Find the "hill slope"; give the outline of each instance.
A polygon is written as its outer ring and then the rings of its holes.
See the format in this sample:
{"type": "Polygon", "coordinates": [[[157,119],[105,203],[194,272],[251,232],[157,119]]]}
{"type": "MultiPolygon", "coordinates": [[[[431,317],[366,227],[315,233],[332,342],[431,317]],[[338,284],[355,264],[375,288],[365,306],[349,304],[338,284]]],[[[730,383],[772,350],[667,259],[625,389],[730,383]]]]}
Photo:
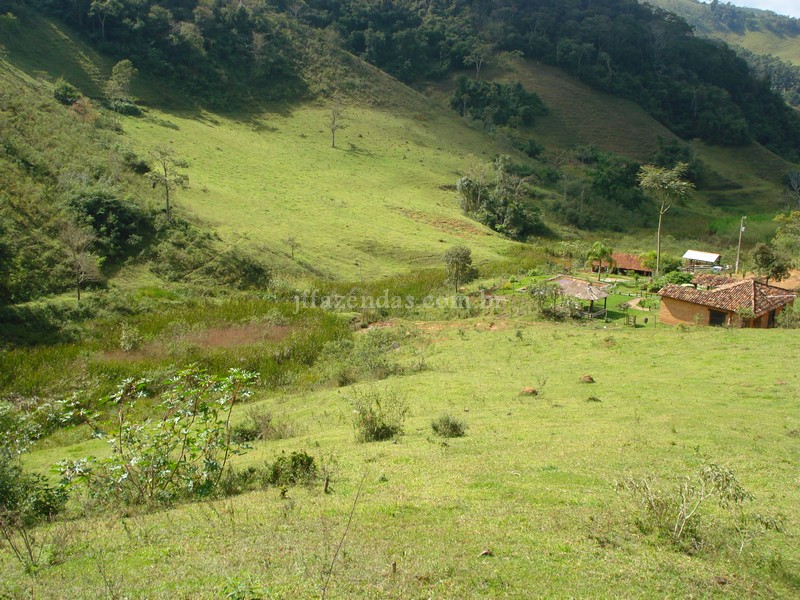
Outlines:
{"type": "MultiPolygon", "coordinates": [[[[146,72],[135,80],[134,93],[145,107],[144,117],[123,117],[120,144],[132,146],[140,158],[156,145],[167,144],[188,161],[190,188],[175,195],[179,213],[219,232],[221,252],[234,246],[260,258],[284,273],[346,279],[367,279],[438,264],[446,247],[462,242],[472,248],[479,263],[504,258],[515,245],[460,213],[453,187],[471,154],[489,160],[499,154],[511,154],[519,163],[531,162],[503,139],[468,124],[447,108],[442,94],[432,100],[328,42],[322,33],[308,40],[328,69],[339,71],[338,92],[320,86],[315,99],[213,112],[196,107],[189,97],[146,72]],[[331,148],[329,123],[332,109],[341,110],[344,127],[336,133],[336,148],[331,148]],[[293,259],[285,240],[291,237],[299,244],[293,259]]],[[[499,80],[519,80],[542,96],[551,111],[532,128],[532,134],[550,149],[592,145],[645,162],[651,156],[659,138],[674,139],[672,134],[635,104],[596,91],[554,67],[518,60],[507,69],[494,72],[499,80]]],[[[771,212],[781,207],[780,178],[790,165],[758,146],[723,149],[695,143],[695,153],[712,168],[720,190],[710,186],[676,217],[674,233],[704,235],[710,224],[733,211],[771,212]]],[[[23,77],[40,95],[50,95],[50,81],[63,76],[96,100],[113,62],[97,52],[61,23],[31,13],[19,22],[20,34],[7,41],[2,74],[9,83],[23,77]]],[[[134,194],[145,204],[158,210],[161,201],[156,191],[144,192],[140,184],[134,194]]],[[[327,78],[318,65],[305,65],[307,81],[327,78]]]]}
{"type": "Polygon", "coordinates": [[[800,65],[800,22],[796,19],[779,15],[769,11],[733,6],[722,2],[715,6],[696,0],[654,0],[650,3],[680,15],[696,28],[697,32],[701,35],[723,40],[731,45],[740,46],[758,54],[770,54],[796,65],[800,65]]]}

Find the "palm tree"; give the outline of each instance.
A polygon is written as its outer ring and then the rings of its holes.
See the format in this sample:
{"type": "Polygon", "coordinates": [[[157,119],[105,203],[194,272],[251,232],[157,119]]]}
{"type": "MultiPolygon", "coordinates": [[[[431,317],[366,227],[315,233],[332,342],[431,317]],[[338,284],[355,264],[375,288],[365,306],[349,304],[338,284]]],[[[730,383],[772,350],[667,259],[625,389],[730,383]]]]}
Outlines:
{"type": "Polygon", "coordinates": [[[598,272],[598,281],[600,281],[602,270],[604,260],[608,263],[608,268],[610,269],[613,263],[613,249],[599,241],[597,241],[592,246],[587,254],[587,260],[592,266],[595,261],[599,261],[598,272]]]}

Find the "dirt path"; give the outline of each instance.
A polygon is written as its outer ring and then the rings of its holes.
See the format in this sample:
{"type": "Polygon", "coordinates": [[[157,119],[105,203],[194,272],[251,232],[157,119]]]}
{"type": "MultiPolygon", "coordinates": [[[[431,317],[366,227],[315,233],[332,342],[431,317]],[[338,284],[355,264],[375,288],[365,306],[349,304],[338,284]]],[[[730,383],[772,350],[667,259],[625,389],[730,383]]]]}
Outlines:
{"type": "Polygon", "coordinates": [[[644,299],[642,297],[638,297],[633,299],[627,303],[630,308],[641,311],[650,312],[651,309],[639,306],[640,302],[644,299]]]}

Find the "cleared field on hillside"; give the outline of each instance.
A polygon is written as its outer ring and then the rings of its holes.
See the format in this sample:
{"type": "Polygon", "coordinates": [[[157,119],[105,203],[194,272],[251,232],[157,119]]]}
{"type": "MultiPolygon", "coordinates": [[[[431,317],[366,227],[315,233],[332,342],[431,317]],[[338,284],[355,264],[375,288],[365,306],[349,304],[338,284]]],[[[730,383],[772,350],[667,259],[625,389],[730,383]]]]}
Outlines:
{"type": "MultiPolygon", "coordinates": [[[[800,358],[794,331],[649,328],[644,330],[481,320],[406,325],[416,332],[396,352],[401,363],[422,350],[427,370],[355,387],[360,390],[392,390],[406,397],[412,412],[399,443],[354,443],[349,388],[275,396],[257,404],[296,426],[297,438],[259,443],[237,465],[258,464],[286,452],[305,450],[329,465],[333,494],[323,495],[320,486],[290,489],[284,498],[276,488],[227,500],[188,505],[148,516],[96,517],[65,524],[58,562],[29,578],[6,552],[0,559],[0,576],[12,594],[67,598],[106,595],[111,588],[128,597],[215,597],[239,587],[282,599],[318,597],[363,477],[363,490],[330,581],[329,598],[393,597],[676,596],[790,597],[800,591],[800,552],[795,541],[800,520],[796,465],[800,457],[800,376],[794,367],[800,358]],[[739,539],[721,510],[705,505],[698,526],[704,544],[689,554],[637,529],[638,507],[627,495],[615,492],[615,483],[628,475],[651,476],[668,486],[710,461],[730,467],[754,499],[747,509],[783,517],[785,533],[769,532],[738,547],[739,539]],[[444,441],[432,434],[429,423],[445,411],[468,423],[467,437],[444,441]],[[520,396],[524,386],[538,387],[539,396],[520,396]],[[597,383],[580,383],[582,374],[591,374],[597,383]]],[[[56,456],[97,453],[104,441],[83,446],[49,450],[33,455],[28,463],[44,469],[56,456]]]]}
{"type": "Polygon", "coordinates": [[[289,247],[282,241],[293,235],[299,244],[295,259],[320,276],[368,279],[414,267],[439,266],[443,252],[452,244],[468,244],[479,261],[498,258],[511,243],[461,214],[453,187],[466,163],[465,149],[471,149],[489,161],[495,149],[480,134],[459,126],[455,118],[434,112],[406,114],[363,107],[346,107],[341,111],[346,128],[336,132],[336,148],[331,148],[330,106],[314,105],[296,108],[288,114],[269,114],[243,123],[206,113],[194,119],[152,111],[147,119],[125,119],[124,127],[142,155],[154,145],[169,143],[176,153],[189,161],[190,190],[177,194],[177,205],[188,213],[195,214],[221,233],[229,244],[245,236],[264,252],[288,263],[289,247]]]}

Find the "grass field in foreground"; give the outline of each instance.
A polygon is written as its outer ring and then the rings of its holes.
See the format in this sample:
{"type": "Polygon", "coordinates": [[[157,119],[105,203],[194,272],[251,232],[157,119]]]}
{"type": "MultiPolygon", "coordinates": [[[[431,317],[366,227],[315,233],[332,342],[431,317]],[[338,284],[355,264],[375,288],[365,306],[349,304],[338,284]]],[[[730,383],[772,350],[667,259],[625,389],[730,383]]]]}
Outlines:
{"type": "MultiPolygon", "coordinates": [[[[348,387],[264,398],[258,405],[293,423],[300,434],[292,439],[261,443],[237,461],[240,466],[273,459],[283,451],[306,450],[332,467],[332,494],[324,495],[319,487],[290,489],[284,499],[277,488],[220,501],[186,505],[154,514],[87,518],[38,532],[58,540],[57,561],[30,577],[4,552],[0,554],[0,578],[11,597],[62,598],[104,597],[171,598],[221,597],[236,590],[254,593],[229,597],[319,598],[324,575],[342,535],[362,477],[363,490],[330,583],[328,598],[398,598],[668,596],[791,597],[800,591],[798,534],[800,498],[796,465],[800,459],[800,376],[795,368],[800,356],[795,331],[660,327],[634,330],[605,325],[555,325],[485,319],[408,325],[415,333],[398,351],[398,360],[408,360],[413,348],[424,350],[427,371],[356,386],[361,389],[393,390],[405,396],[412,408],[405,435],[396,443],[354,443],[348,387]],[[615,481],[631,473],[669,480],[695,471],[703,459],[732,468],[743,485],[755,495],[751,510],[784,517],[785,533],[769,533],[746,544],[742,553],[717,546],[737,540],[714,509],[704,513],[700,526],[706,546],[689,556],[636,529],[637,506],[614,490],[615,481]],[[431,434],[430,422],[445,411],[467,422],[467,437],[443,441],[431,434]],[[519,396],[523,386],[538,387],[538,397],[519,396]],[[582,374],[592,374],[595,384],[579,383],[582,374]]],[[[80,454],[73,447],[31,455],[29,464],[44,468],[56,456],[80,454]]]]}

